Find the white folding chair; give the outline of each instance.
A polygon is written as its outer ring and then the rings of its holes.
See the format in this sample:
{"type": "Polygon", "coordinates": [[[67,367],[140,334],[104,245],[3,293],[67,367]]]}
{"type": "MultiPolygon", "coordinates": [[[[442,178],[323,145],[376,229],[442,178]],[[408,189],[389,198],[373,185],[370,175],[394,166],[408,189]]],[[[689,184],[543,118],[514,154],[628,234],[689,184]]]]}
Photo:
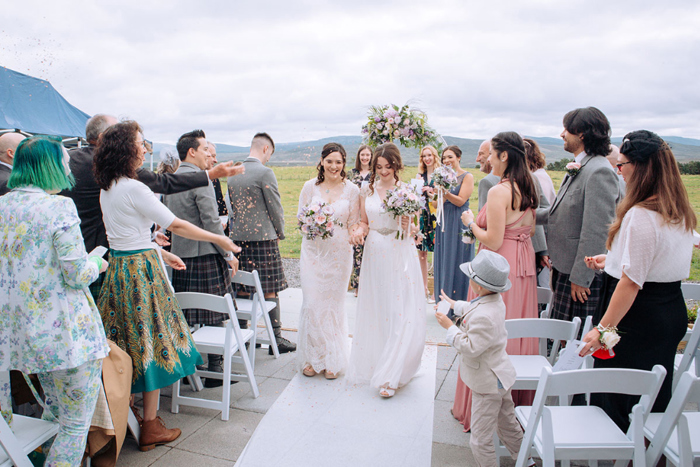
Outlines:
{"type": "Polygon", "coordinates": [[[674,358],[674,365],[673,388],[675,389],[682,375],[687,372],[694,376],[700,376],[700,325],[696,324],[691,332],[689,329],[683,340],[687,342],[683,354],[676,354],[674,358]]]}
{"type": "Polygon", "coordinates": [[[576,317],[571,321],[567,321],[552,319],[533,318],[525,319],[514,319],[506,320],[505,324],[509,339],[520,338],[539,338],[539,355],[508,355],[516,371],[516,381],[512,389],[529,389],[533,390],[537,388],[543,367],[551,368],[555,361],[558,354],[561,341],[570,341],[576,337],[581,323],[580,318],[576,317]],[[553,339],[553,344],[549,356],[547,356],[547,339],[553,339]]]}
{"type": "Polygon", "coordinates": [[[268,313],[278,305],[274,302],[265,300],[258,274],[256,270],[249,272],[238,270],[235,276],[232,277],[232,282],[238,284],[253,287],[256,291],[248,298],[244,298],[236,297],[237,311],[238,316],[242,319],[246,319],[251,321],[251,328],[255,331],[256,327],[255,323],[261,320],[264,322],[267,336],[267,339],[263,338],[257,340],[258,343],[271,345],[275,358],[279,358],[279,353],[271,321],[268,313]]]}
{"type": "Polygon", "coordinates": [[[562,467],[570,466],[570,460],[588,460],[597,466],[597,460],[617,460],[616,466],[627,465],[621,461],[633,460],[635,466],[645,466],[644,424],[663,381],[666,371],[662,366],[657,365],[650,371],[623,369],[597,369],[566,371],[555,373],[549,368],[544,367],[532,407],[520,406],[515,409],[516,416],[524,428],[524,436],[515,466],[525,467],[533,449],[543,461],[543,467],[555,467],[555,460],[560,460],[562,467]],[[583,392],[598,393],[615,393],[641,396],[640,402],[632,408],[630,429],[624,434],[601,408],[594,406],[545,406],[546,397],[557,396],[560,401],[567,400],[569,395],[583,392]]]}
{"type": "Polygon", "coordinates": [[[200,370],[195,371],[196,376],[223,380],[222,401],[216,401],[184,396],[180,395],[180,379],[173,384],[171,413],[179,413],[179,405],[184,405],[221,410],[221,418],[225,421],[229,419],[230,393],[230,386],[231,380],[242,381],[249,381],[255,399],[260,395],[253,371],[250,357],[245,348],[246,342],[251,342],[250,346],[254,352],[255,336],[254,330],[240,328],[230,293],[222,297],[208,294],[188,292],[175,293],[181,309],[199,308],[227,315],[228,320],[224,322],[226,327],[208,326],[203,326],[192,334],[196,348],[201,353],[223,355],[223,373],[200,370]],[[231,367],[232,362],[244,364],[244,374],[233,374],[231,367]]]}
{"type": "Polygon", "coordinates": [[[688,402],[700,403],[700,378],[688,373],[683,373],[666,410],[664,413],[650,413],[643,428],[645,435],[650,441],[646,454],[647,466],[656,466],[662,454],[675,465],[680,467],[693,465],[694,459],[700,459],[700,412],[683,412],[684,408],[688,402]]]}
{"type": "MultiPolygon", "coordinates": [[[[13,414],[11,429],[4,419],[0,416],[0,444],[5,452],[0,451],[0,467],[8,467],[14,465],[18,467],[32,467],[32,463],[28,457],[30,453],[57,434],[59,429],[59,423],[20,415],[13,414]]],[[[2,371],[0,375],[0,384],[10,384],[9,371],[2,371]]]]}
{"type": "Polygon", "coordinates": [[[544,287],[537,287],[537,297],[538,305],[544,305],[546,306],[542,313],[546,313],[545,317],[549,318],[549,310],[551,307],[552,292],[551,289],[544,287]]]}

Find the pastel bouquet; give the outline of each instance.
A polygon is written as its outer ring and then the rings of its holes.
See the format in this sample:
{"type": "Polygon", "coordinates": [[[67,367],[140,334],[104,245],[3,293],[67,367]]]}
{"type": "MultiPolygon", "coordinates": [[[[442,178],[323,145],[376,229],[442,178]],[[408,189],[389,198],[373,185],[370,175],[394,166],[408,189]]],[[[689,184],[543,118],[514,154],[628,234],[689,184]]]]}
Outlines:
{"type": "Polygon", "coordinates": [[[438,135],[427,123],[427,115],[420,110],[412,109],[406,104],[402,107],[393,104],[382,106],[370,106],[367,123],[361,128],[366,143],[373,147],[396,140],[403,146],[409,148],[419,148],[429,145],[440,146],[438,135]]]}
{"type": "MultiPolygon", "coordinates": [[[[392,213],[395,219],[403,216],[413,216],[423,208],[425,201],[416,185],[403,183],[394,189],[388,190],[385,198],[382,204],[382,209],[386,212],[392,213]]],[[[404,239],[404,233],[402,229],[397,234],[396,238],[404,239]]]]}
{"type": "Polygon", "coordinates": [[[452,168],[448,166],[442,166],[435,168],[432,177],[432,182],[435,187],[440,187],[447,191],[450,190],[458,185],[458,180],[456,172],[452,168]]]}
{"type": "Polygon", "coordinates": [[[456,172],[450,167],[446,166],[435,167],[432,177],[432,181],[435,187],[441,188],[444,190],[437,190],[437,205],[436,220],[437,224],[441,226],[442,232],[444,232],[444,191],[448,191],[457,186],[458,184],[458,180],[456,172]]]}
{"type": "Polygon", "coordinates": [[[333,236],[335,227],[343,225],[334,217],[335,212],[334,208],[329,204],[322,201],[313,201],[302,208],[297,216],[299,228],[306,239],[311,240],[318,238],[325,240],[333,236]]]}

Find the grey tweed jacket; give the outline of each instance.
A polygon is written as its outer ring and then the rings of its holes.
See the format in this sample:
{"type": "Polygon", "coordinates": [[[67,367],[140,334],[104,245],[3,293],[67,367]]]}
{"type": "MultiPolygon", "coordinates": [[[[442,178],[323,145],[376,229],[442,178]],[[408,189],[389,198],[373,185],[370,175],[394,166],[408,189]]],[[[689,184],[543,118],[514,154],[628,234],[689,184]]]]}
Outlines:
{"type": "MultiPolygon", "coordinates": [[[[185,220],[207,231],[220,235],[225,235],[219,218],[213,185],[210,181],[208,185],[180,193],[165,196],[163,202],[178,218],[185,220]]],[[[171,252],[182,258],[192,258],[217,253],[227,257],[227,253],[217,245],[211,243],[192,240],[173,234],[171,252]]],[[[199,167],[187,162],[182,162],[175,174],[192,173],[202,171],[199,167]]]]}
{"type": "Polygon", "coordinates": [[[244,160],[245,174],[228,177],[228,188],[231,201],[230,220],[230,238],[234,241],[262,241],[278,239],[284,240],[284,214],[276,178],[272,169],[265,166],[256,158],[249,157],[244,160]]]}
{"type": "Polygon", "coordinates": [[[547,222],[547,244],[553,267],[562,273],[570,275],[570,282],[587,288],[593,280],[595,272],[585,266],[584,257],[606,253],[605,245],[609,226],[614,221],[616,205],[620,198],[619,182],[615,173],[605,157],[587,155],[582,159],[581,168],[577,174],[572,177],[567,175],[549,212],[538,210],[538,221],[547,222]]]}

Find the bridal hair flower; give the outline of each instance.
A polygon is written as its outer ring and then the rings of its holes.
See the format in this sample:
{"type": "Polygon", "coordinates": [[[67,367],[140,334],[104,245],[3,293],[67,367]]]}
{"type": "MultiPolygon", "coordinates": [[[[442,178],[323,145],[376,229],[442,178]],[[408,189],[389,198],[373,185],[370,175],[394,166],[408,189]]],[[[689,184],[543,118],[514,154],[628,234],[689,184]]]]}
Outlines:
{"type": "Polygon", "coordinates": [[[573,161],[571,162],[570,162],[565,166],[566,170],[570,177],[572,177],[572,178],[578,174],[581,168],[581,164],[574,161],[573,161]]]}

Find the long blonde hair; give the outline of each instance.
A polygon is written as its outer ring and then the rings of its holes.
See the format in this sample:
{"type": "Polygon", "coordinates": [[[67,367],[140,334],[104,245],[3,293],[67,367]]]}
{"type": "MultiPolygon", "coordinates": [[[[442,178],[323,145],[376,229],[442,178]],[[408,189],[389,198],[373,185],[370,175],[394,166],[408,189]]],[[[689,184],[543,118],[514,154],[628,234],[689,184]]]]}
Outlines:
{"type": "Polygon", "coordinates": [[[433,145],[429,145],[422,148],[419,153],[419,168],[418,172],[422,174],[427,172],[427,167],[423,160],[423,154],[424,150],[428,149],[434,158],[433,169],[438,168],[441,164],[438,151],[433,145]]]}
{"type": "Polygon", "coordinates": [[[637,206],[660,213],[667,224],[683,224],[684,229],[690,232],[697,227],[697,218],[691,207],[688,194],[683,184],[677,162],[669,146],[657,134],[644,130],[627,133],[619,150],[633,165],[634,169],[627,180],[626,195],[618,205],[614,222],[610,227],[606,247],[610,249],[614,238],[620,230],[623,218],[632,207],[637,206]]]}

